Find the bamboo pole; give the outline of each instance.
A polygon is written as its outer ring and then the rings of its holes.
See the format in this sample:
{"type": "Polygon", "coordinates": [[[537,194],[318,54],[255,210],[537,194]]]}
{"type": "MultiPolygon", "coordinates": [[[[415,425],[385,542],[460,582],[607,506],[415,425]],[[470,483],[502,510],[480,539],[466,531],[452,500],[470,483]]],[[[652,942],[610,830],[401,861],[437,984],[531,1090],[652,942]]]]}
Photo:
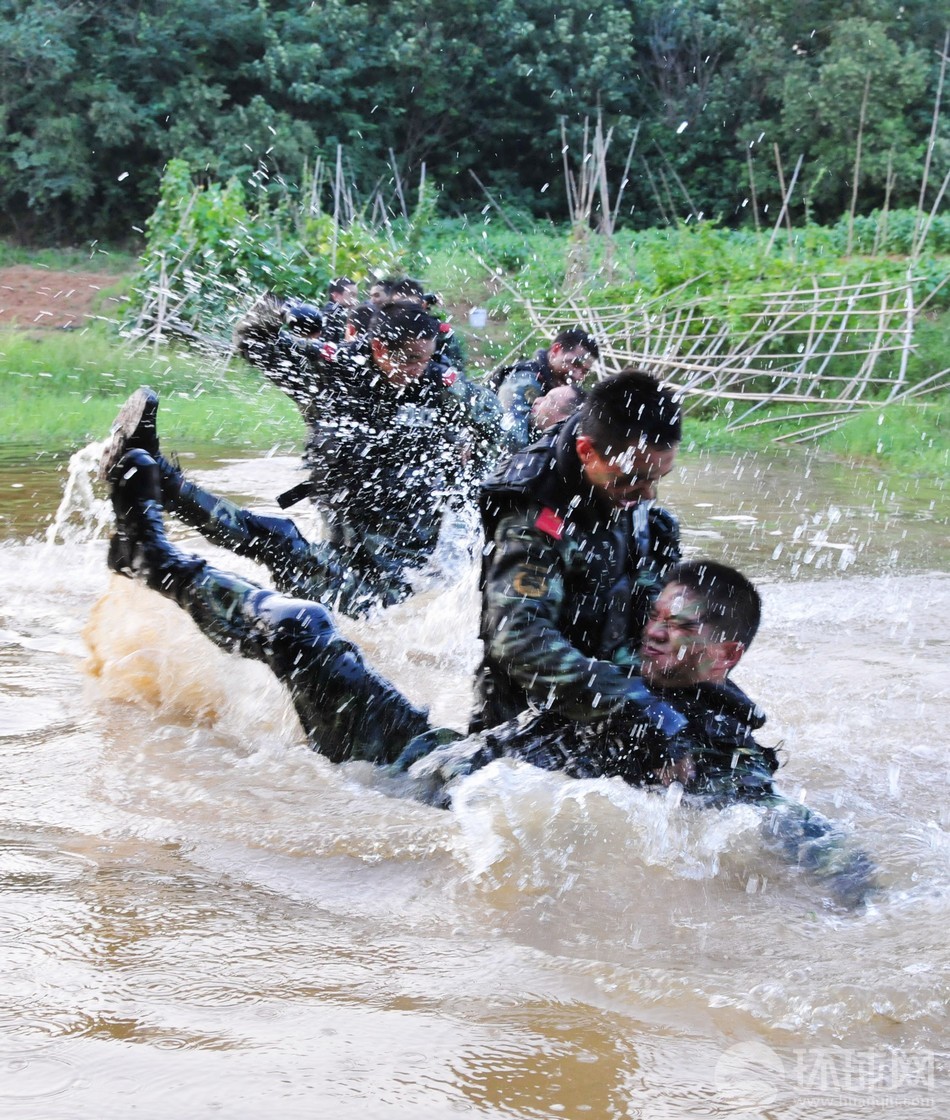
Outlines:
{"type": "Polygon", "coordinates": [[[788,205],[796,183],[804,158],[803,154],[798,157],[793,175],[787,191],[784,187],[784,175],[781,168],[781,162],[777,143],[773,145],[776,159],[778,163],[780,182],[783,192],[783,201],[781,210],[766,250],[767,257],[770,253],[779,229],[784,218],[788,220],[789,233],[791,234],[791,225],[788,213],[788,205]]]}
{"type": "Polygon", "coordinates": [[[753,207],[753,212],[755,228],[757,234],[761,232],[760,218],[754,176],[753,162],[749,148],[747,146],[746,154],[749,177],[751,199],[753,207]]]}
{"type": "Polygon", "coordinates": [[[393,149],[390,146],[389,151],[390,166],[393,172],[395,189],[403,217],[408,220],[409,215],[400,177],[397,163],[393,149]]]}
{"type": "Polygon", "coordinates": [[[645,158],[641,156],[641,161],[646,171],[653,195],[661,214],[663,220],[668,226],[673,224],[665,208],[650,167],[645,158]]]}
{"type": "MultiPolygon", "coordinates": [[[[922,217],[931,164],[938,128],[940,106],[945,79],[948,60],[950,56],[950,28],[946,33],[941,58],[941,64],[931,126],[925,159],[918,202],[918,223],[922,217]]],[[[911,256],[916,257],[920,250],[921,240],[916,234],[915,228],[914,248],[911,256]]]]}
{"type": "Polygon", "coordinates": [[[334,187],[333,232],[331,251],[331,272],[336,273],[336,267],[340,216],[340,203],[342,172],[342,145],[337,144],[336,157],[336,171],[334,187]]]}
{"type": "Polygon", "coordinates": [[[469,173],[483,192],[491,205],[496,209],[509,229],[516,234],[519,232],[510,220],[502,207],[495,199],[473,170],[469,168],[469,173]]]}
{"type": "Polygon", "coordinates": [[[896,177],[893,168],[893,161],[894,151],[892,147],[888,153],[888,160],[885,179],[885,194],[883,208],[875,233],[872,255],[877,255],[882,249],[886,245],[890,200],[896,177]]]}

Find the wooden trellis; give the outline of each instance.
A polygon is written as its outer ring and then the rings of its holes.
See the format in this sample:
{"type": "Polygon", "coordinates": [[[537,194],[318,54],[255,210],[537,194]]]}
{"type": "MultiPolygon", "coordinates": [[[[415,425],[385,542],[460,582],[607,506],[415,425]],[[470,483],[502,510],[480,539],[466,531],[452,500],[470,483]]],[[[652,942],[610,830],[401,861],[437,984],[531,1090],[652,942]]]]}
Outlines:
{"type": "Polygon", "coordinates": [[[608,373],[636,365],[680,389],[690,409],[721,400],[743,402],[728,424],[731,429],[798,419],[811,424],[776,438],[792,441],[819,437],[855,410],[933,393],[950,385],[950,368],[914,385],[907,382],[907,364],[914,347],[914,323],[924,304],[914,305],[914,278],[833,283],[816,276],[807,285],[773,292],[689,298],[688,285],[659,297],[631,304],[600,307],[570,297],[555,307],[526,302],[525,308],[538,339],[549,340],[559,329],[581,325],[600,342],[603,369],[608,373]],[[763,414],[764,404],[808,405],[802,413],[763,414]]]}

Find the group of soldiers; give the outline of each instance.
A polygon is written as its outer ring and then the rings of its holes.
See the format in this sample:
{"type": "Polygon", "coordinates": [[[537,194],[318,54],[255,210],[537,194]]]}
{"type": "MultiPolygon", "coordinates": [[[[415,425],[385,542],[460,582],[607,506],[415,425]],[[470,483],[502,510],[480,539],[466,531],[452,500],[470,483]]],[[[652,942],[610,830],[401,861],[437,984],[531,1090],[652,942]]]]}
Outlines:
{"type": "Polygon", "coordinates": [[[677,782],[694,804],[758,803],[774,814],[770,835],[797,861],[818,872],[830,865],[840,901],[862,899],[872,881],[870,864],[860,852],[842,862],[835,828],[820,816],[783,800],[772,788],[777,756],[754,738],[765,716],[729,676],[756,634],[761,610],[757,589],[739,572],[714,560],[682,560],[676,518],[655,504],[658,483],[673,467],[681,438],[681,404],[672,390],[635,368],[594,379],[599,345],[582,329],[561,332],[548,347],[476,384],[446,357],[442,328],[421,285],[411,279],[376,284],[361,326],[356,286],[344,278],[333,283],[323,312],[292,301],[262,300],[236,331],[239,352],[294,400],[306,421],[308,482],[285,495],[286,504],[307,493],[327,523],[325,538],[310,542],[290,518],[262,516],[200,488],[162,454],[157,427],[158,395],[144,388],[132,396],[118,416],[99,468],[110,489],[116,520],[108,565],[176,601],[215,644],[265,662],[288,689],[312,747],[334,761],[366,760],[412,778],[416,795],[447,807],[459,778],[501,757],[512,758],[579,778],[618,777],[637,786],[664,788],[677,782]],[[427,713],[374,671],[333,624],[332,610],[355,616],[410,596],[414,576],[432,555],[447,510],[470,499],[477,501],[483,531],[480,636],[484,646],[468,733],[431,726],[427,713]],[[267,567],[274,588],[237,577],[173,546],[164,531],[166,509],[211,540],[267,567]],[[540,407],[549,397],[557,402],[546,416],[540,407]]]}

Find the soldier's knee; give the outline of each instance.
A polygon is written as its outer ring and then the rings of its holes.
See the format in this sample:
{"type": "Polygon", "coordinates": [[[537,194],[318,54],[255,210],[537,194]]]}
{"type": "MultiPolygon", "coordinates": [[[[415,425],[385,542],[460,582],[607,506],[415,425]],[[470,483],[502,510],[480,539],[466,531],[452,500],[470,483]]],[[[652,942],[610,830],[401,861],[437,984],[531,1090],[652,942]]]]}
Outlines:
{"type": "Polygon", "coordinates": [[[249,613],[259,619],[274,636],[291,637],[314,647],[324,647],[338,635],[329,612],[319,604],[308,600],[288,598],[275,592],[263,590],[253,594],[248,601],[249,613]]]}

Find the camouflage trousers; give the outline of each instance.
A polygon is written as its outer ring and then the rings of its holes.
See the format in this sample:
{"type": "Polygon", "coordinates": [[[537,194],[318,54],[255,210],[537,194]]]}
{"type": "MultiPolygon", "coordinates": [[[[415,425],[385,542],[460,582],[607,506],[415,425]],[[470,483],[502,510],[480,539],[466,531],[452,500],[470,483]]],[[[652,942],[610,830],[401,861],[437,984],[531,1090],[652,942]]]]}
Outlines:
{"type": "Polygon", "coordinates": [[[179,492],[166,495],[166,505],[186,524],[198,530],[209,541],[264,565],[269,570],[276,588],[284,594],[325,604],[351,617],[359,617],[374,606],[388,606],[408,598],[412,589],[406,578],[406,570],[422,566],[427,557],[398,548],[382,535],[339,531],[331,540],[307,541],[292,519],[258,515],[205,491],[188,481],[181,481],[179,492]]]}
{"type": "Polygon", "coordinates": [[[172,550],[151,566],[156,577],[148,576],[149,585],[178,603],[211,641],[222,648],[265,663],[287,688],[312,747],[336,763],[354,759],[386,764],[394,760],[412,739],[429,728],[426,712],[417,708],[391,684],[366,665],[358,649],[339,634],[325,608],[311,601],[291,598],[215,568],[192,557],[172,550]]]}

